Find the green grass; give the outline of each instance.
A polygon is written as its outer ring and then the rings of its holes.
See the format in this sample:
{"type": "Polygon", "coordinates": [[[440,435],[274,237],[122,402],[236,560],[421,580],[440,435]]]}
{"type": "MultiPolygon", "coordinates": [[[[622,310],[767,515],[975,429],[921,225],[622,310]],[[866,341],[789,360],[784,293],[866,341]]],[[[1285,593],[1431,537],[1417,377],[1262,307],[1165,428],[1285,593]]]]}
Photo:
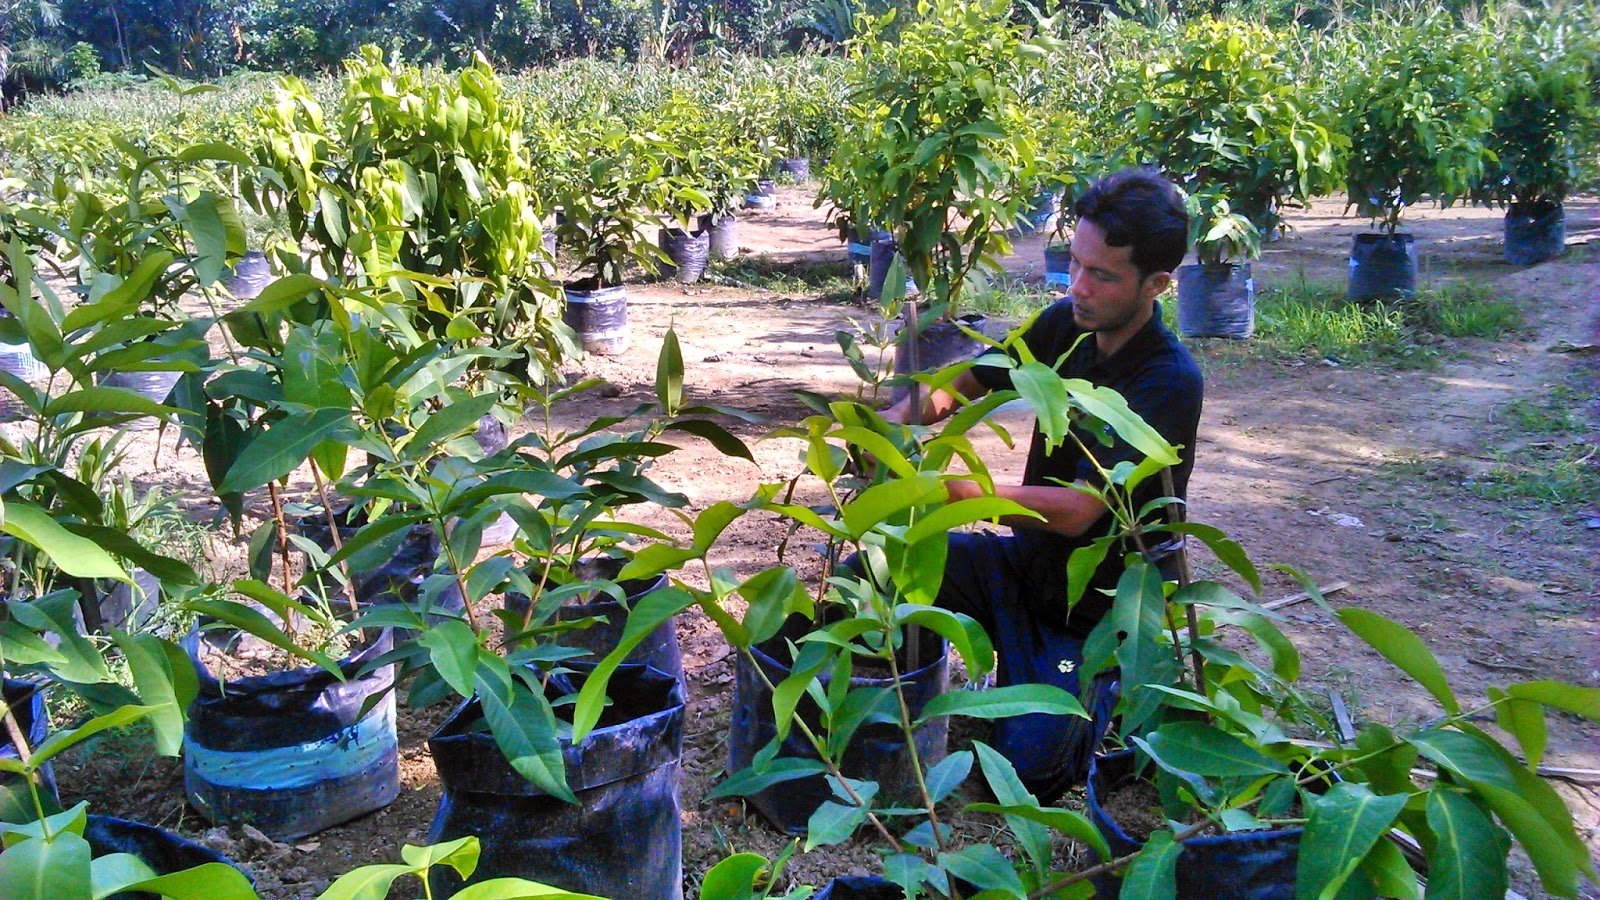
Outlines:
{"type": "Polygon", "coordinates": [[[985,276],[981,273],[973,273],[966,284],[960,306],[963,312],[979,313],[994,318],[1019,322],[1028,318],[1051,303],[1055,298],[1040,286],[1032,285],[1003,276],[985,276]]]}
{"type": "Polygon", "coordinates": [[[1600,464],[1596,461],[1600,449],[1593,445],[1580,443],[1556,448],[1527,448],[1512,454],[1498,454],[1497,463],[1484,475],[1465,484],[1472,492],[1487,500],[1509,502],[1529,502],[1576,508],[1600,503],[1600,464]]]}
{"type": "Polygon", "coordinates": [[[818,294],[825,300],[847,300],[854,296],[854,287],[849,265],[841,247],[840,260],[823,262],[792,262],[776,260],[765,256],[744,257],[725,263],[713,263],[712,271],[751,288],[776,292],[818,294]]]}
{"type": "Polygon", "coordinates": [[[1440,281],[1420,289],[1413,298],[1391,302],[1351,303],[1345,299],[1343,286],[1301,280],[1264,289],[1257,297],[1257,335],[1264,348],[1282,353],[1315,356],[1346,364],[1385,364],[1405,368],[1430,366],[1438,356],[1437,343],[1446,338],[1497,338],[1522,328],[1522,318],[1516,304],[1495,297],[1487,286],[1458,280],[1440,281]]]}
{"type": "Polygon", "coordinates": [[[1540,435],[1579,434],[1586,429],[1579,411],[1583,399],[1575,388],[1567,385],[1558,385],[1536,398],[1518,398],[1507,403],[1500,412],[1499,419],[1502,424],[1521,433],[1540,435]]]}

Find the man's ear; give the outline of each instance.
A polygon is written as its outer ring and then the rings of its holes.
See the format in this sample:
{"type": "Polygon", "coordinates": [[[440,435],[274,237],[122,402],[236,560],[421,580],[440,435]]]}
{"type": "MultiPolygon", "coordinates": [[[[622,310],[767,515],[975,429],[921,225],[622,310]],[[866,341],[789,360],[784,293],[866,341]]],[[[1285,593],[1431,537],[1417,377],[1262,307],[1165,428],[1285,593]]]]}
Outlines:
{"type": "Polygon", "coordinates": [[[1166,291],[1172,282],[1172,275],[1168,272],[1155,272],[1145,277],[1141,291],[1143,300],[1152,300],[1166,291]]]}

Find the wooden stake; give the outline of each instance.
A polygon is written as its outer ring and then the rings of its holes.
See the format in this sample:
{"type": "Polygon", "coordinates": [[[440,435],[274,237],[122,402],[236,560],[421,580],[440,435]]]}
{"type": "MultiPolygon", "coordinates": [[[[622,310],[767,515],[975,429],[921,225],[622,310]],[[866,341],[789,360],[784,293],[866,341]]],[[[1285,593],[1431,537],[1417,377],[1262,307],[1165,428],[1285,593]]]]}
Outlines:
{"type": "MultiPolygon", "coordinates": [[[[917,303],[915,299],[907,298],[904,302],[904,312],[907,322],[906,326],[909,331],[909,338],[906,344],[907,350],[907,371],[912,375],[909,398],[913,421],[920,424],[923,417],[921,398],[920,383],[914,379],[919,367],[917,347],[919,335],[919,327],[917,303]]],[[[906,628],[906,655],[908,670],[914,672],[920,670],[920,626],[911,625],[906,628]]]]}

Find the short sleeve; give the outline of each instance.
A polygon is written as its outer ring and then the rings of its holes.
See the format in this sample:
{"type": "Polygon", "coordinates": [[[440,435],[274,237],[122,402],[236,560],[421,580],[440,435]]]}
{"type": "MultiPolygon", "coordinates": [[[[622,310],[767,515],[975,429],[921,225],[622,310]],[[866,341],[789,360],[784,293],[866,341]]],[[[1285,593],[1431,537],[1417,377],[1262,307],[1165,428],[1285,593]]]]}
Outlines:
{"type": "MultiPolygon", "coordinates": [[[[1023,334],[1022,340],[1036,360],[1051,364],[1072,346],[1064,338],[1075,328],[1071,315],[1070,301],[1058,301],[1037,315],[1023,334]]],[[[972,369],[973,375],[987,391],[1012,389],[1011,370],[1004,367],[978,364],[972,369]]],[[[973,359],[980,359],[994,350],[986,348],[973,359]]],[[[1013,354],[1014,360],[1021,361],[1013,354]]]]}

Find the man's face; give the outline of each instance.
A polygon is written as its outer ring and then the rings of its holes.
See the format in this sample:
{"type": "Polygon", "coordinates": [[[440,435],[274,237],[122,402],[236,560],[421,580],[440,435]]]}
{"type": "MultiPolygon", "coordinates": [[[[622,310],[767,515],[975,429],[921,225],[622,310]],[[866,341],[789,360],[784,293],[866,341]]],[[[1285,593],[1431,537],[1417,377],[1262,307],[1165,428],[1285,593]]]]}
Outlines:
{"type": "Polygon", "coordinates": [[[1108,337],[1126,337],[1142,326],[1149,316],[1153,299],[1165,288],[1170,280],[1169,273],[1153,273],[1142,278],[1131,260],[1132,246],[1107,246],[1102,229],[1090,220],[1079,221],[1071,245],[1072,258],[1069,268],[1071,283],[1069,291],[1075,321],[1080,328],[1108,337]]]}

